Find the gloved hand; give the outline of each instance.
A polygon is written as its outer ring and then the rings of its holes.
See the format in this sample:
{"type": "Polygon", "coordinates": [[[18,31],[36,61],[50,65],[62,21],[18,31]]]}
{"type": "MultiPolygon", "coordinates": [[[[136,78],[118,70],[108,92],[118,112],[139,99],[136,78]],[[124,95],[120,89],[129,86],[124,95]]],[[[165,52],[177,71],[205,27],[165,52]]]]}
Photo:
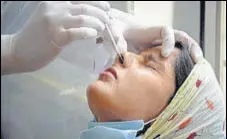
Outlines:
{"type": "Polygon", "coordinates": [[[5,56],[9,59],[11,65],[11,69],[6,69],[4,72],[8,73],[13,72],[22,72],[33,71],[42,68],[55,58],[61,51],[64,46],[75,40],[85,39],[90,38],[96,37],[98,33],[104,31],[105,28],[104,23],[108,23],[109,18],[106,13],[110,8],[110,4],[106,2],[94,1],[75,1],[71,2],[67,1],[42,1],[39,5],[31,17],[26,23],[24,27],[18,33],[11,35],[3,36],[5,42],[1,43],[10,47],[4,47],[5,51],[11,56],[5,56]]]}
{"type": "Polygon", "coordinates": [[[116,30],[117,29],[112,29],[114,32],[114,37],[119,39],[118,41],[120,47],[123,41],[119,38],[126,38],[125,39],[130,46],[136,49],[140,49],[140,46],[143,46],[147,44],[153,44],[162,43],[163,48],[162,50],[162,54],[164,57],[168,57],[170,55],[174,48],[175,42],[178,41],[182,43],[182,45],[187,46],[193,60],[196,62],[203,56],[201,49],[194,39],[192,39],[189,35],[182,31],[175,30],[170,27],[161,26],[157,27],[154,27],[148,26],[136,20],[136,18],[131,15],[127,13],[125,13],[116,9],[111,9],[109,12],[111,16],[112,17],[117,20],[118,20],[118,29],[120,25],[120,29],[116,30]]]}

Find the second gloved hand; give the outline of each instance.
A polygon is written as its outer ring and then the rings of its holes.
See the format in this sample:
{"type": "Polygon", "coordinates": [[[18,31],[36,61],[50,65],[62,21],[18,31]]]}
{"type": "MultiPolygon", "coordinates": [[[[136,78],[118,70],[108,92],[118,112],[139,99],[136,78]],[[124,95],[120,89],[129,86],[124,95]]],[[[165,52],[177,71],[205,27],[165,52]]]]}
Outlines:
{"type": "Polygon", "coordinates": [[[173,28],[165,26],[157,26],[155,27],[146,25],[141,22],[137,21],[135,17],[127,13],[125,13],[116,9],[111,9],[109,13],[110,13],[111,17],[112,17],[122,23],[120,24],[122,25],[118,24],[121,30],[115,30],[115,38],[122,38],[123,35],[123,38],[127,41],[128,49],[134,48],[133,49],[132,51],[136,51],[147,44],[149,45],[152,44],[158,44],[162,43],[163,48],[162,49],[162,56],[167,57],[170,55],[174,48],[175,42],[180,41],[184,46],[188,46],[188,49],[194,62],[197,62],[203,55],[201,49],[194,39],[192,39],[189,35],[182,31],[174,30],[173,28]]]}
{"type": "Polygon", "coordinates": [[[98,33],[103,31],[105,28],[104,23],[107,23],[109,19],[105,12],[110,9],[110,5],[107,2],[93,1],[86,2],[78,1],[71,2],[67,1],[44,1],[46,2],[41,2],[31,17],[26,23],[22,29],[17,33],[10,36],[9,43],[9,51],[11,54],[11,58],[14,62],[16,70],[14,68],[14,72],[22,72],[33,71],[39,69],[43,67],[49,63],[61,52],[62,48],[71,42],[75,40],[85,39],[92,38],[96,37],[98,33]]]}

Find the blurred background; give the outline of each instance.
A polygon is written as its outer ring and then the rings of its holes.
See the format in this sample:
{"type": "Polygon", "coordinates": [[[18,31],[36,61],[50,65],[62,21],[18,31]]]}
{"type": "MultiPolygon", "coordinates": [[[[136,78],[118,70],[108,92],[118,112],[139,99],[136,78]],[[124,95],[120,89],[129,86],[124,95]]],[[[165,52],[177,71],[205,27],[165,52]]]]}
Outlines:
{"type": "MultiPolygon", "coordinates": [[[[70,57],[70,53],[73,48],[69,47],[55,60],[48,66],[36,72],[23,74],[13,75],[1,77],[1,129],[3,137],[10,139],[73,139],[78,138],[80,131],[87,127],[87,122],[92,119],[92,115],[88,108],[86,97],[86,89],[87,85],[96,79],[97,75],[92,69],[92,63],[91,59],[95,57],[97,61],[107,59],[106,53],[101,53],[102,48],[98,51],[90,46],[88,42],[78,42],[81,43],[87,43],[94,55],[87,54],[82,48],[74,53],[79,53],[85,57],[70,57]]],[[[140,21],[152,25],[171,25],[173,28],[185,31],[199,43],[204,53],[205,57],[211,64],[226,97],[226,1],[151,1],[110,1],[112,7],[134,14],[140,21]]],[[[1,34],[11,34],[21,29],[30,16],[40,1],[1,1],[1,34]]]]}

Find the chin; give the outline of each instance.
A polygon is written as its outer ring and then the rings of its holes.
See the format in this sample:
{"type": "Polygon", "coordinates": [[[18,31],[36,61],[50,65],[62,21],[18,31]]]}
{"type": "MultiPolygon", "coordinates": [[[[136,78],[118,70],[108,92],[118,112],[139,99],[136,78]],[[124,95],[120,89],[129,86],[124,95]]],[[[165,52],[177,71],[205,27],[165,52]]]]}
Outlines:
{"type": "Polygon", "coordinates": [[[96,80],[94,83],[93,81],[93,83],[88,85],[86,93],[87,93],[87,98],[89,105],[91,102],[91,104],[95,103],[96,98],[97,100],[98,95],[101,95],[99,94],[100,92],[100,88],[98,83],[97,82],[96,80]]]}
{"type": "Polygon", "coordinates": [[[106,87],[107,88],[105,84],[97,80],[97,81],[94,82],[87,87],[87,98],[89,106],[92,112],[93,112],[93,109],[97,109],[102,108],[102,105],[106,103],[106,99],[107,101],[109,97],[106,87]]]}
{"type": "Polygon", "coordinates": [[[87,91],[87,96],[88,100],[91,99],[98,99],[98,97],[102,97],[108,99],[109,96],[110,98],[110,96],[114,91],[114,87],[115,89],[114,85],[108,82],[104,82],[100,80],[96,80],[96,81],[92,83],[89,86],[88,84],[87,91]]]}
{"type": "Polygon", "coordinates": [[[106,84],[98,80],[88,86],[87,89],[87,96],[88,104],[90,109],[93,114],[93,115],[97,116],[97,120],[100,121],[111,121],[114,119],[115,121],[115,116],[113,112],[114,110],[114,106],[113,108],[114,101],[111,95],[113,90],[106,84]]]}
{"type": "Polygon", "coordinates": [[[103,94],[104,91],[106,87],[105,88],[106,85],[102,82],[98,80],[88,85],[87,90],[87,95],[88,101],[91,97],[92,99],[95,98],[100,95],[103,94]]]}

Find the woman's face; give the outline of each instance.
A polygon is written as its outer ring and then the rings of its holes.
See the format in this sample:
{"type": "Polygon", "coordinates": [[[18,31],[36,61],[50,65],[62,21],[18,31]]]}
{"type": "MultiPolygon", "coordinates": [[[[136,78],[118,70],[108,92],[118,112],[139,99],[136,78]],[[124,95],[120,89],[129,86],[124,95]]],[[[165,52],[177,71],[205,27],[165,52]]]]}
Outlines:
{"type": "Polygon", "coordinates": [[[99,78],[93,83],[88,86],[87,91],[87,95],[89,106],[92,112],[96,117],[99,122],[114,121],[118,121],[135,120],[142,119],[146,122],[154,118],[159,115],[166,106],[170,98],[173,94],[175,89],[175,83],[174,62],[179,52],[179,50],[175,48],[174,52],[167,58],[163,58],[161,55],[161,46],[150,48],[144,50],[138,55],[128,52],[123,54],[124,59],[124,63],[122,65],[117,57],[115,63],[107,70],[100,74],[99,78]]]}

